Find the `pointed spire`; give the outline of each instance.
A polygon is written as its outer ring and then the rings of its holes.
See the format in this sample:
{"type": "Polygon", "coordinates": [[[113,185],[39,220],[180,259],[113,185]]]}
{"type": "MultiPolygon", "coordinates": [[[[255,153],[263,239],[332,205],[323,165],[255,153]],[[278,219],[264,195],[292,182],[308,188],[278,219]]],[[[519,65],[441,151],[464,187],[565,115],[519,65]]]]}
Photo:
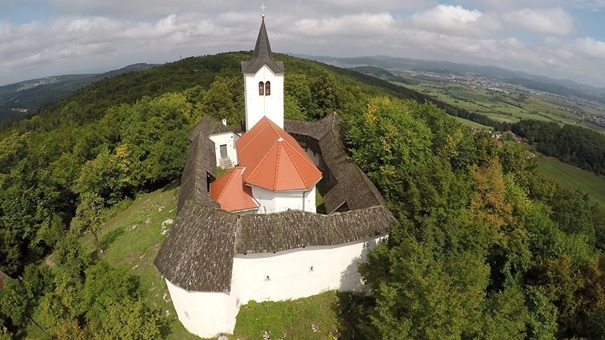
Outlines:
{"type": "Polygon", "coordinates": [[[248,62],[242,62],[242,72],[248,74],[257,72],[263,65],[267,65],[274,73],[284,73],[284,67],[283,62],[276,62],[273,58],[269,40],[265,25],[264,16],[263,14],[260,29],[253,54],[252,60],[248,62]]]}

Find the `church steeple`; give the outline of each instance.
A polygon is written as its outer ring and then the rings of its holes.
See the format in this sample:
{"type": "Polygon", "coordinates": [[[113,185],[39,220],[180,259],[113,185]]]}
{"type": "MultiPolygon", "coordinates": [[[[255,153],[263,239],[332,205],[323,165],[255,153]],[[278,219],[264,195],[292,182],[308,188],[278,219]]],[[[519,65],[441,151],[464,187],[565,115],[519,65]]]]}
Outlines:
{"type": "Polygon", "coordinates": [[[264,16],[263,15],[260,29],[253,54],[252,60],[247,62],[242,62],[241,66],[243,74],[249,74],[256,73],[263,65],[267,65],[274,73],[284,73],[284,66],[283,62],[276,62],[273,58],[269,40],[265,25],[264,16]]]}
{"type": "Polygon", "coordinates": [[[273,58],[263,14],[262,22],[251,61],[241,63],[242,72],[244,76],[245,96],[245,103],[246,131],[250,130],[257,122],[265,116],[278,126],[283,128],[284,114],[284,65],[282,61],[275,61],[273,58]]]}

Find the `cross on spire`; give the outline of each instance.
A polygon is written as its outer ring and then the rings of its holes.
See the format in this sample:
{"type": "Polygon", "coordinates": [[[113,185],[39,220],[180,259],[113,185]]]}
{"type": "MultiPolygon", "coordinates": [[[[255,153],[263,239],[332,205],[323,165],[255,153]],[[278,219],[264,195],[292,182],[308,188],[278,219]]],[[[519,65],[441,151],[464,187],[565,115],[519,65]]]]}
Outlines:
{"type": "Polygon", "coordinates": [[[260,8],[262,12],[262,16],[264,19],[265,15],[265,11],[266,7],[264,3],[260,6],[260,8]]]}

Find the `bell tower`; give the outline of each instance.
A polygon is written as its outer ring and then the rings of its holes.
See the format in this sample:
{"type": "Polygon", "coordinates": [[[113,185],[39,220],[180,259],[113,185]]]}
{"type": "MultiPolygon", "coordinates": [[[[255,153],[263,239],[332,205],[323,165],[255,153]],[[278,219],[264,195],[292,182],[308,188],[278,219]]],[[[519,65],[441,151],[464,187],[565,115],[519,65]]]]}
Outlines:
{"type": "Polygon", "coordinates": [[[264,116],[268,117],[272,122],[282,128],[284,124],[284,65],[282,61],[274,61],[265,25],[264,15],[263,15],[260,29],[251,61],[241,62],[241,67],[244,77],[245,99],[245,109],[246,131],[248,131],[264,116]]]}

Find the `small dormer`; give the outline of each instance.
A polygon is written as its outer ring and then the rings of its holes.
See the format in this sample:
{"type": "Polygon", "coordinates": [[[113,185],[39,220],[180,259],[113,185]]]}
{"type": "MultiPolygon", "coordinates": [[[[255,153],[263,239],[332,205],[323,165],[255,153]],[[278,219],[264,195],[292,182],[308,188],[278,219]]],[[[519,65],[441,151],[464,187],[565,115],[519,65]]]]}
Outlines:
{"type": "Polygon", "coordinates": [[[284,116],[284,66],[283,62],[274,60],[272,54],[270,44],[265,25],[264,16],[263,16],[260,29],[253,54],[252,60],[247,62],[242,62],[241,68],[244,75],[245,95],[245,109],[246,131],[250,130],[262,117],[266,116],[281,128],[283,128],[284,116]]]}

